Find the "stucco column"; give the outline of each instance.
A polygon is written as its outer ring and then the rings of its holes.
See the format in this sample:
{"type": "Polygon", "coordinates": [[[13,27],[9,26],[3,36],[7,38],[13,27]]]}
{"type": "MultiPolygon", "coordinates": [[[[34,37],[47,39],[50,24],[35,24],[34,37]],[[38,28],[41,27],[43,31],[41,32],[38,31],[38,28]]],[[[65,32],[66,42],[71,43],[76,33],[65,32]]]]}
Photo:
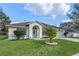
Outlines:
{"type": "Polygon", "coordinates": [[[40,27],[40,35],[39,33],[41,39],[42,37],[42,27],[40,27]]]}
{"type": "Polygon", "coordinates": [[[29,38],[33,38],[33,36],[32,33],[33,35],[32,31],[33,33],[32,26],[30,24],[29,29],[29,38]]]}
{"type": "Polygon", "coordinates": [[[30,26],[26,27],[26,37],[29,38],[29,27],[30,26]]]}

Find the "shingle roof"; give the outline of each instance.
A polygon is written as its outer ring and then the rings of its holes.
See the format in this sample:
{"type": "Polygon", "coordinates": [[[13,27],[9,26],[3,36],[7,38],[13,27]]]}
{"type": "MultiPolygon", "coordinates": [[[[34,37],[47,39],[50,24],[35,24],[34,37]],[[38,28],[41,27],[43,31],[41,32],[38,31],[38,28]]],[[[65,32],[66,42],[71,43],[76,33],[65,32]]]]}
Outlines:
{"type": "Polygon", "coordinates": [[[24,22],[18,23],[7,25],[6,26],[18,27],[20,27],[28,25],[34,23],[40,23],[38,24],[42,25],[42,27],[47,27],[52,26],[50,27],[59,28],[57,26],[51,25],[44,23],[36,21],[30,21],[28,22],[24,22]]]}

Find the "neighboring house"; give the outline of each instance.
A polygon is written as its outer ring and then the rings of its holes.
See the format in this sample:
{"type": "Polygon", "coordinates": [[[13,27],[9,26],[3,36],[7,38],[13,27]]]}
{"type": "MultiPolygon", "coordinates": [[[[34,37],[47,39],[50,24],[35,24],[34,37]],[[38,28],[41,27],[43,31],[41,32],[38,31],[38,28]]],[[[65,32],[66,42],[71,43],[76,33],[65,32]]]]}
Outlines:
{"type": "Polygon", "coordinates": [[[26,36],[25,34],[24,38],[42,38],[47,36],[44,34],[44,32],[45,28],[50,26],[51,27],[55,28],[57,31],[58,27],[50,25],[36,21],[29,21],[31,22],[18,23],[14,24],[6,25],[8,28],[8,39],[16,39],[16,35],[15,37],[14,32],[16,30],[25,30],[26,32],[26,36]]]}
{"type": "Polygon", "coordinates": [[[65,23],[61,23],[60,26],[60,27],[57,33],[57,37],[60,38],[68,38],[75,37],[79,37],[79,30],[76,30],[74,26],[74,23],[72,22],[63,22],[65,23]]]}

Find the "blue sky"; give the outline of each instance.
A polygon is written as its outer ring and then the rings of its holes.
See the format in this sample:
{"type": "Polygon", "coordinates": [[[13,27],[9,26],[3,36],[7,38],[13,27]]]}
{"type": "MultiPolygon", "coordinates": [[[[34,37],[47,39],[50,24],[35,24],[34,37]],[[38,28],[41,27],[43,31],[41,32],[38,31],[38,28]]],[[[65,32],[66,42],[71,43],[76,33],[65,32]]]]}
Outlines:
{"type": "Polygon", "coordinates": [[[62,3],[64,4],[50,3],[42,3],[44,4],[40,3],[3,3],[1,4],[0,2],[0,8],[1,6],[3,10],[7,16],[9,16],[13,24],[14,23],[19,22],[23,22],[27,21],[25,22],[30,21],[38,21],[49,24],[59,26],[59,24],[62,22],[66,22],[71,20],[69,18],[68,20],[67,13],[69,12],[73,9],[72,6],[72,4],[68,4],[62,3]]]}

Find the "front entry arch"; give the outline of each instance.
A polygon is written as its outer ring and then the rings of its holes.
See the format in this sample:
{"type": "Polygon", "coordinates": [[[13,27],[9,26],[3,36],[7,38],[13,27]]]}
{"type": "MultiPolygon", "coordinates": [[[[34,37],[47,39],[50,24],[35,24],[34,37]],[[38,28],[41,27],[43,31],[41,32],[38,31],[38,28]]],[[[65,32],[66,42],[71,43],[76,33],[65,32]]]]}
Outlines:
{"type": "Polygon", "coordinates": [[[29,29],[29,37],[32,38],[42,38],[42,26],[41,25],[37,23],[32,23],[34,24],[30,24],[29,29]]]}

